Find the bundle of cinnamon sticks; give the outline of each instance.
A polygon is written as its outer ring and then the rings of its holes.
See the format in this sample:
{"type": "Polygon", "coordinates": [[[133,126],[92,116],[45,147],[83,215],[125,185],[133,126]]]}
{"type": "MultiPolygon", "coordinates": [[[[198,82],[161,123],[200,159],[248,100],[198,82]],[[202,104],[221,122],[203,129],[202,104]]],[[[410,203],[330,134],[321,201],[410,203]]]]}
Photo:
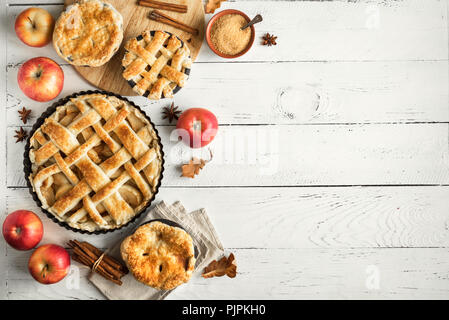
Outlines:
{"type": "Polygon", "coordinates": [[[80,242],[76,240],[71,240],[68,244],[73,250],[72,255],[72,259],[82,264],[87,266],[100,275],[109,280],[119,285],[122,285],[121,277],[129,272],[125,266],[115,259],[107,255],[102,253],[104,252],[87,242],[80,242]]]}
{"type": "Polygon", "coordinates": [[[152,0],[139,0],[139,5],[156,9],[164,10],[182,13],[186,13],[187,11],[187,7],[186,5],[182,5],[164,2],[152,0]]]}

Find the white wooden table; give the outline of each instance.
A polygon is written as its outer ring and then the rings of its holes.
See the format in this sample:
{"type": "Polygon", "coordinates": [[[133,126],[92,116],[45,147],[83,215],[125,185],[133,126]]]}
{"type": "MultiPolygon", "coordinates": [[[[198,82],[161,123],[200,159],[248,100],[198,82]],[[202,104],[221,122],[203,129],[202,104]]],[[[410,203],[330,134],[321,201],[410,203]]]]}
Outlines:
{"type": "MultiPolygon", "coordinates": [[[[207,107],[217,115],[221,126],[219,135],[213,143],[214,159],[195,180],[180,177],[179,165],[190,157],[189,150],[170,140],[171,125],[161,118],[161,109],[172,101],[151,103],[142,98],[133,98],[152,118],[161,134],[167,159],[162,188],[156,199],[171,202],[180,199],[189,210],[206,207],[228,251],[235,252],[239,273],[237,278],[195,279],[175,292],[169,299],[276,299],[327,298],[388,299],[449,298],[449,109],[448,0],[376,1],[239,1],[223,3],[222,9],[236,8],[252,16],[261,13],[265,20],[256,27],[258,39],[250,52],[237,60],[221,60],[204,44],[186,88],[176,95],[175,104],[182,108],[207,107]],[[278,46],[260,46],[260,37],[267,32],[278,35],[278,46]]],[[[63,244],[74,238],[87,240],[101,247],[107,247],[123,236],[126,230],[100,236],[85,236],[65,230],[52,222],[40,212],[26,189],[22,166],[23,143],[14,143],[14,132],[21,124],[17,112],[22,106],[33,109],[33,122],[50,104],[30,101],[18,88],[16,74],[22,62],[36,56],[49,56],[62,65],[66,81],[60,98],[80,90],[93,89],[56,55],[51,46],[35,49],[24,46],[15,35],[13,25],[17,14],[34,3],[30,0],[2,0],[1,55],[4,78],[0,81],[2,114],[0,142],[1,153],[1,217],[16,209],[30,209],[40,214],[46,231],[42,242],[63,244]]],[[[50,286],[39,285],[27,272],[27,261],[31,253],[15,251],[0,240],[0,295],[7,299],[100,299],[104,298],[85,278],[87,271],[82,268],[79,288],[64,281],[50,286]]],[[[62,8],[62,0],[40,0],[35,5],[47,9],[56,17],[62,8]]]]}

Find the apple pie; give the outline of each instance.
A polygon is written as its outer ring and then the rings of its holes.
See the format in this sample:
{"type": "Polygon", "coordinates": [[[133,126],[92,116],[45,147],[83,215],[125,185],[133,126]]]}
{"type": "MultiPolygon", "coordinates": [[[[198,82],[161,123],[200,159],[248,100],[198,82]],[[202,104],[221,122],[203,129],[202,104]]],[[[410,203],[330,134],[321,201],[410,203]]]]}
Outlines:
{"type": "Polygon", "coordinates": [[[157,289],[170,290],[184,283],[189,281],[193,273],[196,261],[195,256],[195,251],[192,238],[187,232],[178,227],[169,225],[160,221],[153,221],[139,227],[134,233],[126,238],[121,245],[121,255],[127,266],[137,280],[147,285],[157,289]]]}
{"type": "Polygon", "coordinates": [[[97,0],[81,0],[81,1],[68,6],[57,20],[55,26],[53,34],[53,41],[54,47],[59,56],[71,64],[77,66],[100,66],[108,62],[118,49],[123,39],[123,19],[120,13],[110,4],[97,0]]]}
{"type": "Polygon", "coordinates": [[[57,106],[49,117],[39,119],[36,125],[36,129],[30,138],[28,155],[31,172],[27,178],[33,190],[41,203],[41,207],[62,223],[78,230],[92,231],[116,229],[126,224],[148,207],[159,187],[163,168],[163,155],[159,137],[151,122],[139,108],[127,100],[119,96],[96,92],[77,95],[64,99],[62,104],[57,106]]]}
{"type": "Polygon", "coordinates": [[[123,71],[122,75],[136,93],[153,100],[157,100],[163,97],[170,98],[185,85],[189,75],[192,62],[190,56],[190,51],[186,44],[177,37],[167,32],[161,31],[146,31],[137,37],[129,40],[125,45],[125,54],[122,61],[123,71]]]}

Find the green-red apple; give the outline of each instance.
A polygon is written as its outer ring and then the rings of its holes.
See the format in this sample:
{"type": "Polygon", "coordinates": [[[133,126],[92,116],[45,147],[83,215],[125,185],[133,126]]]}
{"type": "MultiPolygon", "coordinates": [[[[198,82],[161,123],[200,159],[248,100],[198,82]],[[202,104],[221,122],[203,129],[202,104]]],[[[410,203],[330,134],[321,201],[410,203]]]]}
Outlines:
{"type": "Polygon", "coordinates": [[[18,72],[17,78],[19,86],[25,95],[34,100],[44,102],[54,99],[61,91],[64,83],[64,74],[60,66],[54,61],[46,57],[36,57],[25,62],[21,67],[18,72]]]}
{"type": "Polygon", "coordinates": [[[19,39],[26,44],[33,47],[41,47],[47,45],[52,39],[52,35],[55,22],[51,14],[47,11],[41,8],[32,7],[21,12],[16,19],[15,24],[15,31],[19,39]]]}
{"type": "Polygon", "coordinates": [[[8,215],[3,223],[2,232],[7,243],[12,247],[18,250],[29,250],[35,247],[41,241],[43,234],[43,225],[39,217],[33,212],[25,210],[17,210],[8,215]]]}
{"type": "Polygon", "coordinates": [[[52,284],[60,281],[68,274],[70,267],[70,257],[67,251],[61,246],[53,244],[46,244],[39,247],[34,251],[29,260],[28,267],[30,273],[35,280],[43,284],[52,284]]]}

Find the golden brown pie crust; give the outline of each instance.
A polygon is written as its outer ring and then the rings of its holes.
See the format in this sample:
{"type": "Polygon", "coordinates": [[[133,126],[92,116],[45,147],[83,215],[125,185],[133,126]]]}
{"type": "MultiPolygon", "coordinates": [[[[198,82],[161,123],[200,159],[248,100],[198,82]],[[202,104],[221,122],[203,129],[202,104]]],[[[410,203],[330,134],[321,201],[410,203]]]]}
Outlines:
{"type": "Polygon", "coordinates": [[[115,229],[129,222],[134,216],[142,211],[153,197],[159,183],[162,167],[162,155],[158,137],[151,123],[140,111],[128,102],[117,97],[96,93],[76,96],[63,105],[57,107],[55,112],[49,116],[30,138],[30,146],[29,157],[32,165],[29,180],[44,208],[59,220],[64,221],[73,228],[89,231],[105,229],[115,229]]]}
{"type": "Polygon", "coordinates": [[[131,235],[126,238],[121,245],[121,255],[127,266],[137,280],[154,288],[166,290],[170,290],[190,280],[194,270],[195,262],[193,241],[189,234],[180,228],[171,226],[161,222],[156,221],[141,226],[131,235]]]}
{"type": "Polygon", "coordinates": [[[123,39],[123,21],[122,17],[118,11],[108,3],[97,0],[83,0],[78,3],[68,6],[56,22],[53,34],[53,44],[58,55],[71,64],[78,66],[100,66],[106,63],[118,49],[123,39]]]}
{"type": "Polygon", "coordinates": [[[190,68],[192,63],[188,46],[175,36],[163,31],[154,31],[152,36],[152,31],[144,31],[140,37],[129,39],[125,45],[126,51],[122,61],[122,65],[124,69],[122,75],[128,83],[132,83],[132,89],[140,95],[144,95],[153,100],[157,100],[162,97],[169,98],[173,97],[173,90],[177,87],[183,87],[188,79],[186,69],[190,68]]]}

